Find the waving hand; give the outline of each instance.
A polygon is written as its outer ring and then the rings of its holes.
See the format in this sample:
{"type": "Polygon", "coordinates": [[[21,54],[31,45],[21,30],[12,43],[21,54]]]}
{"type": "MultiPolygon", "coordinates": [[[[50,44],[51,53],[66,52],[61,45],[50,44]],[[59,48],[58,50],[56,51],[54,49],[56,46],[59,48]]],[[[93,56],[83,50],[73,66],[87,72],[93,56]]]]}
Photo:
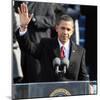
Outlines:
{"type": "Polygon", "coordinates": [[[29,23],[33,15],[32,13],[29,17],[28,8],[27,6],[24,2],[22,5],[21,3],[20,9],[18,6],[18,10],[20,18],[20,23],[21,27],[25,28],[25,26],[26,28],[29,23]]]}

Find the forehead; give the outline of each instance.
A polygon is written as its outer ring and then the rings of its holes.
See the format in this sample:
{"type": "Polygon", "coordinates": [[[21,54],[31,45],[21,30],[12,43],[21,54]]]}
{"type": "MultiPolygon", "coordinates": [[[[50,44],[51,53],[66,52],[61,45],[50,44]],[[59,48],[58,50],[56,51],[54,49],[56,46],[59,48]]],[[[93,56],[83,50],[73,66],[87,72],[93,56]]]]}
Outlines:
{"type": "Polygon", "coordinates": [[[60,27],[66,27],[73,28],[74,26],[74,25],[73,21],[69,21],[61,20],[58,25],[60,27]]]}

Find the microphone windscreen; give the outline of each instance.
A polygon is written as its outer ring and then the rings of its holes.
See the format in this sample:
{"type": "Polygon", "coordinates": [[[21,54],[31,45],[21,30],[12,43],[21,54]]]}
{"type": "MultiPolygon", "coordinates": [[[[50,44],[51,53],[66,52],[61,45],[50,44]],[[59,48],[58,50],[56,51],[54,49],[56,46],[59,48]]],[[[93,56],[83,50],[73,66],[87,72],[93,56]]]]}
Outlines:
{"type": "Polygon", "coordinates": [[[63,58],[65,59],[62,59],[62,64],[69,66],[69,60],[67,58],[63,58]]]}
{"type": "Polygon", "coordinates": [[[60,66],[61,62],[60,58],[56,57],[57,58],[54,58],[53,62],[53,66],[60,66]]]}

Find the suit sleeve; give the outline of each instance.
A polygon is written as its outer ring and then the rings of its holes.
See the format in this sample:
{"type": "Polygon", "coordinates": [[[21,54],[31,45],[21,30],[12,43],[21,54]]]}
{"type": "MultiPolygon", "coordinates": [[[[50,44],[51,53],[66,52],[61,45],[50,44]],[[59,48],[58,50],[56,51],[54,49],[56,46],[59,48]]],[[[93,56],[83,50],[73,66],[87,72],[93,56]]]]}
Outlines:
{"type": "Polygon", "coordinates": [[[78,79],[81,80],[89,80],[89,74],[88,74],[86,65],[85,60],[85,49],[83,49],[83,52],[81,61],[80,68],[79,75],[78,79]]]}
{"type": "Polygon", "coordinates": [[[26,53],[30,54],[35,58],[39,59],[41,56],[42,48],[42,44],[41,46],[42,43],[41,42],[38,44],[31,42],[30,38],[29,40],[29,35],[28,34],[30,33],[27,32],[22,36],[19,35],[19,28],[16,32],[16,37],[19,44],[19,46],[21,50],[22,51],[26,53]]]}

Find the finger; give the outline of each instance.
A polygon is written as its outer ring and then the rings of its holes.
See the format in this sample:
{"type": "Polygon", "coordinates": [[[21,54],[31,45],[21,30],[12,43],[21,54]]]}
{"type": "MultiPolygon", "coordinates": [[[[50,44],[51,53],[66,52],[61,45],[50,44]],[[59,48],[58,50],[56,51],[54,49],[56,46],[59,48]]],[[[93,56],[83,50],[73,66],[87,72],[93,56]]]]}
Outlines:
{"type": "Polygon", "coordinates": [[[33,16],[33,12],[29,17],[29,23],[32,18],[33,16]]]}
{"type": "Polygon", "coordinates": [[[28,13],[28,9],[27,4],[24,4],[25,9],[24,9],[26,13],[28,13]]]}
{"type": "Polygon", "coordinates": [[[23,3],[23,12],[26,13],[26,5],[27,4],[23,3]]]}
{"type": "Polygon", "coordinates": [[[18,6],[18,13],[21,14],[20,8],[18,6]]]}
{"type": "Polygon", "coordinates": [[[23,7],[21,3],[20,10],[22,14],[23,12],[23,7]]]}
{"type": "Polygon", "coordinates": [[[21,5],[21,12],[24,13],[25,13],[25,6],[23,2],[21,5]]]}

